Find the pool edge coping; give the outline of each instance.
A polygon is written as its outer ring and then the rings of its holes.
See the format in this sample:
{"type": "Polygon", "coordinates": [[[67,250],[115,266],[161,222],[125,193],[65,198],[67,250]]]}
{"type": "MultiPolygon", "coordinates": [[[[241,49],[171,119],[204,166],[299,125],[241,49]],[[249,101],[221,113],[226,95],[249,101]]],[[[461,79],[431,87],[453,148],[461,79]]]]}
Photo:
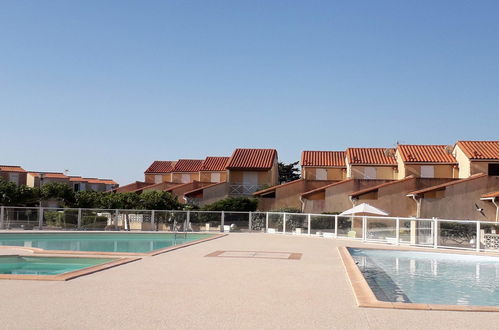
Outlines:
{"type": "Polygon", "coordinates": [[[59,254],[79,256],[83,255],[98,256],[121,256],[119,257],[128,256],[154,256],[175,250],[193,245],[227,236],[229,234],[206,234],[202,233],[201,235],[210,235],[209,237],[172,246],[161,249],[151,251],[147,253],[127,252],[116,252],[94,251],[83,251],[61,250],[46,250],[38,248],[19,246],[0,245],[0,249],[28,250],[35,254],[40,255],[51,254],[49,255],[59,254]]]}
{"type": "MultiPolygon", "coordinates": [[[[344,265],[350,285],[353,291],[356,301],[358,307],[413,310],[444,311],[488,312],[499,312],[499,306],[475,306],[453,305],[435,304],[413,303],[389,302],[378,300],[349,252],[348,251],[349,246],[343,246],[337,248],[344,265]]],[[[395,250],[392,248],[379,248],[377,247],[373,249],[390,250],[395,250]]],[[[399,250],[413,251],[415,249],[401,248],[399,250]]],[[[434,252],[447,253],[443,251],[431,251],[434,252]]]]}
{"type": "MultiPolygon", "coordinates": [[[[91,266],[65,273],[53,275],[49,275],[9,274],[0,274],[0,280],[26,280],[49,281],[66,281],[74,279],[79,277],[88,275],[105,270],[129,263],[143,259],[139,257],[128,257],[126,258],[122,257],[97,265],[91,266]]],[[[92,257],[78,256],[71,256],[74,258],[78,258],[87,259],[92,257]]],[[[52,258],[68,258],[65,256],[46,256],[52,258]]],[[[11,256],[26,257],[26,255],[9,255],[11,256]]]]}

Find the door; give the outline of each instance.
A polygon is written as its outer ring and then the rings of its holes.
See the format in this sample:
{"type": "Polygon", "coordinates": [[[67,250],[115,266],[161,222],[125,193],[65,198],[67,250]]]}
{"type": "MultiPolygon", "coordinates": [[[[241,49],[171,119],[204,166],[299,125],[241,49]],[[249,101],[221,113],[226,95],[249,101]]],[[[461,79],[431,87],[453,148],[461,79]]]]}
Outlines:
{"type": "Polygon", "coordinates": [[[16,184],[17,186],[19,183],[19,173],[10,173],[9,177],[9,181],[16,184]]]}
{"type": "Polygon", "coordinates": [[[211,173],[211,182],[214,182],[219,183],[220,181],[220,173],[211,173]]]}
{"type": "Polygon", "coordinates": [[[320,168],[316,169],[316,180],[327,180],[327,170],[325,169],[318,169],[320,168]]]}
{"type": "Polygon", "coordinates": [[[421,166],[421,177],[424,178],[434,178],[434,166],[421,166]]]}

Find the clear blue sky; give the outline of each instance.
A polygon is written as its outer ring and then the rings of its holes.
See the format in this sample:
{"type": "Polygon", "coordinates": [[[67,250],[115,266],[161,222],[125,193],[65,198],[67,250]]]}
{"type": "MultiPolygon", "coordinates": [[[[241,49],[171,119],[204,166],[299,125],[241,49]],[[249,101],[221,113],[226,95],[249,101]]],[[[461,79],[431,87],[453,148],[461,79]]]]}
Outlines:
{"type": "Polygon", "coordinates": [[[349,146],[393,146],[397,141],[414,144],[452,144],[459,139],[499,139],[499,1],[269,1],[47,1],[3,0],[0,4],[0,164],[19,164],[30,170],[62,171],[69,168],[70,174],[114,178],[121,184],[143,179],[143,172],[152,161],[185,158],[203,158],[207,155],[229,155],[235,147],[270,147],[278,149],[280,159],[287,162],[299,159],[301,150],[342,150],[349,146]]]}

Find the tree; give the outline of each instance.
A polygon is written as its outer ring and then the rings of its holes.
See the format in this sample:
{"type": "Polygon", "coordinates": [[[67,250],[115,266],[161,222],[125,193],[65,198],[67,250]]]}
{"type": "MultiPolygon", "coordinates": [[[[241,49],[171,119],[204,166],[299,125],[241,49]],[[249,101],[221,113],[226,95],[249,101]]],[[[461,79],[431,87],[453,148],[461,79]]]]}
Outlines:
{"type": "Polygon", "coordinates": [[[287,164],[280,162],[278,163],[279,175],[279,182],[282,183],[288,182],[296,180],[300,178],[300,171],[298,167],[297,166],[299,162],[297,161],[289,164],[287,164]]]}
{"type": "Polygon", "coordinates": [[[67,206],[75,204],[75,196],[74,192],[71,187],[67,184],[54,182],[50,182],[43,185],[40,189],[40,199],[45,200],[56,199],[62,202],[63,206],[67,206]]]}
{"type": "Polygon", "coordinates": [[[148,191],[140,194],[140,203],[142,208],[149,210],[176,210],[181,209],[181,205],[178,201],[177,197],[172,194],[168,192],[160,191],[148,191]]]}
{"type": "Polygon", "coordinates": [[[98,208],[102,206],[102,201],[103,197],[102,193],[94,191],[80,191],[75,194],[75,200],[74,207],[81,208],[98,208]]]}
{"type": "Polygon", "coordinates": [[[255,198],[239,197],[229,197],[224,199],[223,199],[210,204],[205,205],[202,209],[208,211],[255,211],[257,208],[258,202],[255,198]]]}

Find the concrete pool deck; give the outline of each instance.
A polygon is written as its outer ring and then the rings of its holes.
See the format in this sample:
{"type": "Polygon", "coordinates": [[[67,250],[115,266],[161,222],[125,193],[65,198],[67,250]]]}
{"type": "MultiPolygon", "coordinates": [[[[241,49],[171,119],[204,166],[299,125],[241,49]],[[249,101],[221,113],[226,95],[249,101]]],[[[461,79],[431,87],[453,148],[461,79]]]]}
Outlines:
{"type": "MultiPolygon", "coordinates": [[[[429,311],[365,308],[358,307],[337,247],[342,246],[378,246],[353,241],[263,234],[235,234],[151,257],[65,282],[0,280],[2,327],[10,329],[36,329],[40,328],[63,329],[107,329],[111,328],[130,329],[170,328],[183,329],[290,329],[417,329],[440,328],[465,329],[472,328],[497,329],[498,314],[485,312],[429,311]],[[230,258],[205,256],[217,251],[253,251],[239,258],[235,253],[230,258]],[[258,250],[262,256],[277,252],[276,257],[269,258],[247,257],[256,254],[258,250]],[[288,253],[301,253],[301,259],[289,259],[288,253]]],[[[0,253],[23,253],[21,249],[4,250],[0,253]]]]}

